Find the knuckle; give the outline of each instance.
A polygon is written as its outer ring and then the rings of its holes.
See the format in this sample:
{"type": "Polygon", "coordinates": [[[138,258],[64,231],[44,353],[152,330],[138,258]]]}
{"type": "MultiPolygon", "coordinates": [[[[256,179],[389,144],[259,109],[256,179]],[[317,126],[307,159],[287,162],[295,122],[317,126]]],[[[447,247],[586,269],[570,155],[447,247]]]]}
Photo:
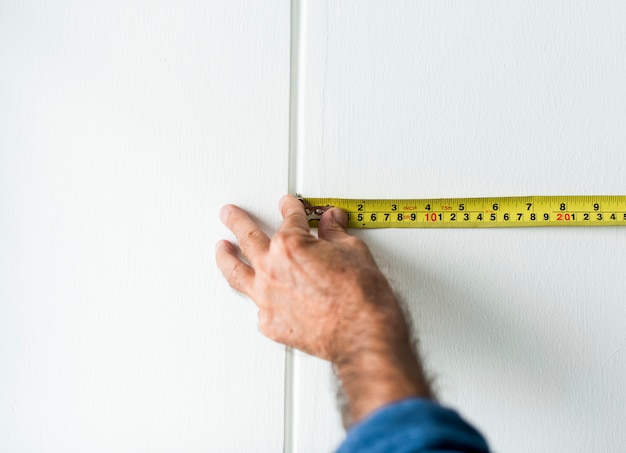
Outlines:
{"type": "Polygon", "coordinates": [[[363,241],[359,238],[355,236],[350,236],[345,239],[345,243],[351,248],[355,249],[361,252],[365,251],[369,251],[368,247],[367,246],[364,241],[363,241]]]}
{"type": "Polygon", "coordinates": [[[246,270],[245,267],[247,265],[240,261],[238,261],[233,264],[226,277],[228,284],[234,289],[239,290],[243,289],[244,285],[244,280],[243,276],[246,270]]]}
{"type": "Polygon", "coordinates": [[[265,236],[263,232],[257,229],[254,229],[247,231],[242,239],[245,244],[257,244],[263,241],[263,240],[265,236]]]}
{"type": "Polygon", "coordinates": [[[296,234],[282,233],[277,233],[273,240],[275,246],[284,251],[292,251],[301,248],[304,244],[304,240],[301,235],[296,234]]]}

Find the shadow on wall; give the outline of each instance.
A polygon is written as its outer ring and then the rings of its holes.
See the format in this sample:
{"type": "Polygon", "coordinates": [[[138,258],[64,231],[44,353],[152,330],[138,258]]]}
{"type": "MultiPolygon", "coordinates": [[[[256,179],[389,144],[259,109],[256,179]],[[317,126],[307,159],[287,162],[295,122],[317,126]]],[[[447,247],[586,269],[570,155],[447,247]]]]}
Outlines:
{"type": "MultiPolygon", "coordinates": [[[[536,425],[543,425],[546,432],[564,422],[563,431],[578,429],[589,434],[584,436],[586,442],[593,440],[610,448],[625,442],[621,421],[615,419],[615,426],[607,426],[601,429],[588,422],[596,414],[599,420],[607,419],[606,408],[611,415],[621,413],[626,402],[626,389],[617,380],[626,374],[626,350],[616,350],[610,358],[600,357],[602,346],[596,338],[596,333],[587,323],[587,313],[595,307],[574,289],[567,294],[555,287],[551,294],[545,290],[548,276],[553,275],[552,262],[547,261],[538,266],[526,257],[505,250],[489,259],[473,260],[470,252],[457,253],[449,247],[415,245],[415,250],[423,250],[422,254],[410,254],[389,241],[389,235],[359,231],[354,233],[367,241],[381,267],[408,308],[420,343],[427,370],[435,370],[435,389],[447,403],[463,405],[473,412],[489,413],[484,404],[497,404],[499,413],[492,416],[504,418],[511,412],[519,420],[525,419],[536,425]],[[533,279],[544,280],[541,285],[532,285],[533,279]],[[573,294],[581,300],[577,301],[567,300],[573,294]]],[[[561,273],[563,280],[558,283],[574,281],[578,277],[561,273]]]]}

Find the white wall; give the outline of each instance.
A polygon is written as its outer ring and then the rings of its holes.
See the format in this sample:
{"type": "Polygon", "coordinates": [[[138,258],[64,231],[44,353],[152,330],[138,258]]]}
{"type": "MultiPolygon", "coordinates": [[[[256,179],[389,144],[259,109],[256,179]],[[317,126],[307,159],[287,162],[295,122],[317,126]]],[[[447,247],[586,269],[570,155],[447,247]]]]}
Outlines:
{"type": "MultiPolygon", "coordinates": [[[[550,194],[625,194],[626,94],[626,7],[619,1],[484,2],[440,1],[383,3],[371,1],[301,1],[296,85],[290,86],[290,4],[277,1],[150,2],[30,1],[0,3],[0,451],[280,451],[287,437],[286,451],[309,452],[330,451],[342,438],[328,364],[295,353],[293,419],[284,421],[284,349],[257,334],[254,305],[230,291],[214,266],[213,244],[228,234],[216,218],[220,205],[233,201],[252,211],[270,233],[279,225],[277,199],[288,189],[290,88],[294,94],[295,189],[308,196],[415,197],[550,194]]],[[[623,302],[626,229],[568,229],[359,231],[410,308],[428,367],[443,401],[457,407],[484,431],[497,451],[618,452],[626,443],[623,414],[626,403],[626,306],[623,302]]]]}
{"type": "MultiPolygon", "coordinates": [[[[626,194],[626,108],[626,6],[620,1],[482,2],[452,1],[384,2],[358,1],[305,1],[300,74],[300,116],[297,191],[312,197],[394,198],[570,194],[626,194]]],[[[617,228],[523,230],[388,230],[355,232],[371,245],[377,259],[410,309],[426,361],[442,400],[456,407],[483,430],[497,452],[617,452],[626,446],[626,326],[625,283],[626,230],[617,228]]],[[[298,355],[296,380],[301,400],[294,432],[299,451],[328,451],[344,436],[333,412],[333,384],[327,364],[298,355]]]]}
{"type": "Polygon", "coordinates": [[[227,287],[214,264],[214,243],[228,235],[218,220],[218,207],[227,202],[239,203],[261,217],[269,229],[278,225],[277,199],[286,191],[289,103],[289,5],[280,1],[249,2],[228,0],[211,2],[81,1],[29,1],[1,2],[0,13],[0,451],[226,451],[281,451],[283,438],[284,348],[265,340],[256,330],[256,310],[227,287]]]}

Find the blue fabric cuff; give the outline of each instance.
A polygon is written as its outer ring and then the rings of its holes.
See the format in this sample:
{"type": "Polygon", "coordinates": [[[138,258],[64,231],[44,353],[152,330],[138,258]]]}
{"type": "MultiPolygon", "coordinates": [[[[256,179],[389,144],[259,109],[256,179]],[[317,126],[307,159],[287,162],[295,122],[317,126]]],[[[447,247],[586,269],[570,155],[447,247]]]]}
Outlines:
{"type": "Polygon", "coordinates": [[[479,432],[460,417],[458,413],[429,399],[411,398],[385,406],[374,412],[350,429],[345,440],[336,453],[362,452],[376,453],[488,453],[487,443],[479,432]]]}

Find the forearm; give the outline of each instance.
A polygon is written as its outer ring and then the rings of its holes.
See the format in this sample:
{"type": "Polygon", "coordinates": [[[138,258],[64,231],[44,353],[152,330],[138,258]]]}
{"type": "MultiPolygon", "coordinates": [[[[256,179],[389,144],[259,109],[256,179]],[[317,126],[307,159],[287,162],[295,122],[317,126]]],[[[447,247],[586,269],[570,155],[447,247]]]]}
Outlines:
{"type": "Polygon", "coordinates": [[[354,424],[373,411],[387,404],[410,397],[419,397],[432,398],[432,392],[418,356],[412,345],[410,333],[401,309],[393,296],[388,294],[388,299],[368,310],[364,310],[341,338],[344,343],[341,348],[341,353],[331,359],[341,383],[346,400],[349,419],[354,424]]]}

